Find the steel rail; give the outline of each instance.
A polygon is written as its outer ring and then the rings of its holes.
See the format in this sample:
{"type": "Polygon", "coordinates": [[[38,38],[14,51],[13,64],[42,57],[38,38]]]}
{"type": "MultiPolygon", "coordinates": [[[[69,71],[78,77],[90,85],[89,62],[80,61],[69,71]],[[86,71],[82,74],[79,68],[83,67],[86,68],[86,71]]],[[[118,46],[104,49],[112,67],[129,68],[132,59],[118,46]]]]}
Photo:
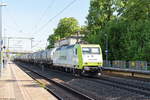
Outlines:
{"type": "MultiPolygon", "coordinates": [[[[45,89],[49,92],[59,100],[63,100],[63,98],[53,91],[47,86],[44,86],[44,90],[45,89]]],[[[37,82],[42,85],[43,85],[43,83],[39,81],[32,75],[25,71],[23,70],[29,70],[28,68],[22,67],[21,68],[22,70],[32,78],[37,82]]],[[[29,71],[33,73],[35,73],[31,71],[31,70],[29,71]]],[[[21,66],[20,63],[19,65],[21,66]]]]}
{"type": "Polygon", "coordinates": [[[148,96],[149,98],[150,94],[150,89],[148,88],[136,85],[135,85],[128,83],[123,82],[115,80],[116,79],[108,79],[105,77],[101,77],[97,79],[85,78],[88,80],[90,80],[94,82],[103,84],[115,87],[126,90],[133,92],[135,92],[136,94],[145,95],[143,96],[148,96]]]}
{"type": "MultiPolygon", "coordinates": [[[[61,83],[59,83],[53,80],[48,78],[48,77],[42,75],[37,72],[30,69],[21,65],[21,64],[18,64],[23,67],[21,68],[26,68],[24,69],[31,71],[33,73],[38,75],[49,82],[52,83],[65,90],[79,98],[81,98],[81,100],[96,100],[92,98],[76,90],[61,83]]],[[[49,89],[46,85],[46,89],[56,96],[59,100],[63,100],[63,98],[58,95],[58,94],[51,91],[51,89],[49,89]]],[[[35,77],[34,79],[36,79],[35,77]]]]}

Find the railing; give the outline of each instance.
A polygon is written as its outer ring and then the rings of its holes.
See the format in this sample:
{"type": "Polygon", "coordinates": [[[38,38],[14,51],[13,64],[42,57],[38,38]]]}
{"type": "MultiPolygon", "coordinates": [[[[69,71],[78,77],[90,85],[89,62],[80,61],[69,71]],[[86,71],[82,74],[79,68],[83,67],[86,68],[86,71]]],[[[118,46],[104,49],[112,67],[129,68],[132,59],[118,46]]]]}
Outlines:
{"type": "Polygon", "coordinates": [[[150,71],[150,62],[144,61],[125,61],[119,60],[109,61],[105,61],[104,59],[103,67],[108,67],[115,68],[126,69],[139,70],[150,71]]]}

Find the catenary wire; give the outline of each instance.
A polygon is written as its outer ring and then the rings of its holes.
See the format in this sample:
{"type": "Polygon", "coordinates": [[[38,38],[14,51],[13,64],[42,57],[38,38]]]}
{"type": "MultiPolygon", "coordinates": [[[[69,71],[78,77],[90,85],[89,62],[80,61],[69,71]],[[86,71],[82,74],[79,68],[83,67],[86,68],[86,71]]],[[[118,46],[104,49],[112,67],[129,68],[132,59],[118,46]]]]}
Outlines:
{"type": "Polygon", "coordinates": [[[61,14],[68,8],[78,0],[72,0],[70,3],[61,10],[54,16],[48,20],[45,24],[40,27],[35,33],[39,32],[45,28],[45,26],[46,26],[53,20],[58,16],[61,14]]]}

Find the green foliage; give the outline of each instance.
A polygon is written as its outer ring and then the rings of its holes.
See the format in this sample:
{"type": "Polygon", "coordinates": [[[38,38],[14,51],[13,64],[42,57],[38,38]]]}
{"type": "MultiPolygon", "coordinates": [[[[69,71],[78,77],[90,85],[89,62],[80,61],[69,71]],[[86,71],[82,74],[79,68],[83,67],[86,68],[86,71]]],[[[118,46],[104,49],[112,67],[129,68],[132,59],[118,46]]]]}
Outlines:
{"type": "Polygon", "coordinates": [[[96,38],[98,34],[99,35],[100,34],[100,30],[102,30],[109,21],[115,18],[115,15],[113,15],[113,11],[114,12],[116,8],[113,6],[115,2],[113,1],[115,0],[91,0],[90,4],[89,15],[87,17],[87,21],[88,27],[87,26],[88,31],[88,35],[87,33],[86,38],[85,40],[91,43],[91,42],[94,43],[98,43],[98,40],[101,40],[99,39],[97,40],[96,38]]]}
{"type": "Polygon", "coordinates": [[[54,46],[54,44],[57,39],[57,37],[53,34],[49,36],[48,40],[50,45],[49,44],[47,48],[53,48],[54,46]]]}
{"type": "Polygon", "coordinates": [[[87,18],[88,22],[88,28],[90,29],[95,28],[93,29],[98,29],[104,26],[109,20],[113,19],[113,13],[115,9],[115,7],[113,7],[114,1],[112,0],[91,0],[89,14],[87,18]]]}
{"type": "Polygon", "coordinates": [[[77,20],[71,17],[69,18],[65,18],[61,19],[57,27],[54,31],[54,34],[50,35],[48,39],[50,45],[47,47],[49,48],[53,47],[55,42],[56,41],[62,38],[67,37],[71,35],[76,34],[77,31],[80,31],[80,34],[85,34],[85,38],[84,38],[87,42],[95,44],[100,44],[102,48],[103,52],[104,60],[105,58],[105,54],[106,42],[107,38],[108,40],[109,60],[143,60],[150,61],[150,0],[91,0],[90,4],[89,13],[87,17],[87,21],[86,22],[87,26],[83,26],[80,28],[77,20]]]}
{"type": "Polygon", "coordinates": [[[76,34],[76,32],[80,30],[80,28],[78,24],[78,22],[75,18],[71,17],[67,18],[65,18],[61,19],[57,27],[54,31],[54,34],[50,35],[48,39],[49,44],[47,48],[51,48],[54,47],[54,44],[56,41],[66,37],[70,36],[74,34],[76,34]]]}
{"type": "MultiPolygon", "coordinates": [[[[88,35],[85,40],[86,40],[90,43],[99,43],[102,47],[103,51],[105,51],[106,46],[106,38],[108,38],[109,52],[109,59],[112,60],[118,60],[116,59],[125,60],[145,60],[150,61],[150,1],[148,0],[91,0],[89,14],[87,18],[88,35]]],[[[103,52],[104,56],[105,59],[105,52],[103,52]]]]}
{"type": "Polygon", "coordinates": [[[60,36],[60,38],[68,37],[69,36],[76,33],[80,28],[78,25],[78,22],[75,18],[71,17],[69,18],[65,18],[61,19],[56,29],[55,28],[54,34],[55,34],[59,36],[60,36]]]}
{"type": "Polygon", "coordinates": [[[128,2],[126,4],[126,9],[124,11],[122,16],[126,18],[128,20],[132,20],[130,21],[135,20],[137,21],[137,20],[150,18],[150,0],[128,0],[128,2]]]}

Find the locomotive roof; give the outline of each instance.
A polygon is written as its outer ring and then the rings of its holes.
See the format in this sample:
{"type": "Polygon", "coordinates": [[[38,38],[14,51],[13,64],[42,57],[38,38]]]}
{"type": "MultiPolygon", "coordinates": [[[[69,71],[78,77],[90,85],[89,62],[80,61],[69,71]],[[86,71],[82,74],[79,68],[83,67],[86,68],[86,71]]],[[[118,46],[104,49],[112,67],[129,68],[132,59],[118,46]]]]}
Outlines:
{"type": "Polygon", "coordinates": [[[62,46],[56,49],[57,52],[57,50],[66,49],[72,48],[76,45],[74,43],[74,45],[64,46],[62,46]]]}
{"type": "MultiPolygon", "coordinates": [[[[78,44],[79,45],[82,47],[101,47],[97,44],[78,44]]],[[[72,45],[66,46],[62,46],[56,49],[57,52],[57,50],[66,49],[72,48],[76,45],[78,45],[76,44],[72,45]]]]}

